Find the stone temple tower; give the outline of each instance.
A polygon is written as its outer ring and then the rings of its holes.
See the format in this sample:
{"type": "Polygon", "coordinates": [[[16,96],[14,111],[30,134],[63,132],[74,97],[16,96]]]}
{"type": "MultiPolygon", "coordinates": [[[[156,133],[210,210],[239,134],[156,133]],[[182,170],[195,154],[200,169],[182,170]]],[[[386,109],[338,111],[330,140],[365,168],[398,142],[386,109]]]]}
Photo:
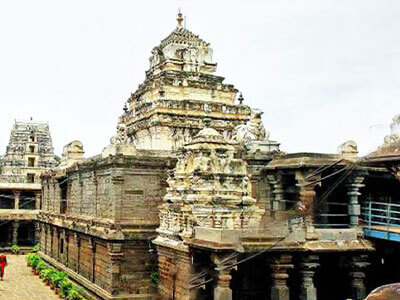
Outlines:
{"type": "Polygon", "coordinates": [[[22,122],[16,121],[11,131],[10,138],[3,161],[2,172],[0,178],[0,182],[7,183],[39,183],[39,175],[43,170],[54,167],[56,166],[56,162],[50,134],[48,123],[30,121],[26,122],[22,122]]]}
{"type": "Polygon", "coordinates": [[[209,44],[182,26],[183,17],[180,12],[177,19],[178,23],[176,28],[152,50],[152,55],[150,59],[150,67],[146,74],[145,80],[131,96],[128,100],[125,112],[119,119],[119,123],[127,127],[128,142],[134,144],[137,149],[156,150],[176,150],[192,139],[204,126],[204,118],[208,117],[211,121],[211,127],[222,133],[226,139],[231,140],[234,128],[249,121],[251,114],[250,107],[242,104],[242,98],[239,99],[240,104],[236,103],[237,91],[233,85],[224,83],[224,78],[213,74],[216,70],[217,64],[212,61],[213,51],[209,44]]]}
{"type": "Polygon", "coordinates": [[[0,180],[0,221],[7,221],[0,229],[0,247],[7,247],[13,244],[19,245],[20,247],[31,246],[38,241],[39,230],[38,225],[35,221],[41,205],[41,185],[39,176],[45,170],[56,166],[56,161],[54,153],[48,123],[31,121],[16,121],[11,131],[10,139],[2,162],[0,180]]]}

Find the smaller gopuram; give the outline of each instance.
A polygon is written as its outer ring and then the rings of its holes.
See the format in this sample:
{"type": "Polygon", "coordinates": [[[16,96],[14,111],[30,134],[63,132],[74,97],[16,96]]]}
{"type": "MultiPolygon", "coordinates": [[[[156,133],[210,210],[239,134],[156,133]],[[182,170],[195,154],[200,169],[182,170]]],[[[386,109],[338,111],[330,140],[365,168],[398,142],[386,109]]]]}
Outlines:
{"type": "Polygon", "coordinates": [[[35,227],[33,222],[40,208],[41,190],[40,175],[43,171],[56,166],[56,160],[53,148],[48,124],[44,122],[31,121],[16,121],[11,131],[10,139],[4,156],[2,162],[0,178],[0,220],[12,221],[0,227],[0,245],[4,247],[12,244],[16,244],[24,246],[32,245],[38,237],[35,237],[35,227]]]}

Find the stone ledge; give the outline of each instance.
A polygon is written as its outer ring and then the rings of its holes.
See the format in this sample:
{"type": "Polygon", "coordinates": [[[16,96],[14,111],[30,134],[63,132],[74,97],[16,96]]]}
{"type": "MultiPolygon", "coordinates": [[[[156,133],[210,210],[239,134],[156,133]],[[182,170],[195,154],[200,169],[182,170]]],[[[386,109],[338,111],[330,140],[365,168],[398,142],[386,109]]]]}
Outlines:
{"type": "Polygon", "coordinates": [[[39,252],[40,256],[47,262],[56,268],[66,273],[70,279],[76,282],[80,285],[88,290],[90,294],[94,294],[95,297],[92,299],[119,300],[156,300],[158,295],[152,294],[131,294],[115,296],[110,294],[110,293],[91,282],[89,280],[73,271],[61,263],[47,255],[42,252],[39,252]]]}

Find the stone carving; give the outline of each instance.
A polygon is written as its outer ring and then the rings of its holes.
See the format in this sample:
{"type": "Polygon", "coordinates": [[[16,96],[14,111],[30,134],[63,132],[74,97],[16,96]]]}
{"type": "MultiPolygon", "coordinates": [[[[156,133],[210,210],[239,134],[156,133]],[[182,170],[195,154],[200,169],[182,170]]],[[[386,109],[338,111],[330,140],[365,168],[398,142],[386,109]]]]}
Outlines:
{"type": "Polygon", "coordinates": [[[164,56],[162,50],[158,47],[154,47],[152,51],[152,55],[149,60],[150,60],[150,66],[151,68],[154,67],[160,63],[164,60],[164,56]]]}
{"type": "Polygon", "coordinates": [[[338,147],[338,154],[339,154],[345,157],[356,157],[358,153],[358,147],[355,141],[349,140],[342,144],[338,147]]]}
{"type": "Polygon", "coordinates": [[[62,155],[61,159],[60,168],[66,168],[71,166],[75,163],[80,161],[83,160],[84,151],[83,148],[83,144],[79,141],[73,141],[68,144],[64,146],[62,155]]]}
{"type": "Polygon", "coordinates": [[[235,147],[228,142],[214,129],[206,127],[195,136],[192,141],[186,144],[178,156],[178,161],[174,173],[169,177],[168,182],[170,186],[164,199],[164,203],[160,208],[160,226],[158,230],[160,234],[174,238],[187,239],[193,237],[195,226],[217,229],[245,229],[257,223],[260,219],[263,211],[254,205],[256,200],[249,196],[250,184],[244,161],[234,157],[235,147]]]}
{"type": "Polygon", "coordinates": [[[242,144],[248,144],[253,141],[264,141],[269,140],[269,132],[266,132],[262,122],[261,116],[263,113],[257,109],[252,110],[250,120],[246,124],[238,125],[234,130],[233,136],[233,140],[242,144]]]}
{"type": "Polygon", "coordinates": [[[385,136],[384,140],[384,144],[387,145],[394,144],[400,142],[400,136],[398,135],[393,134],[385,136]]]}
{"type": "Polygon", "coordinates": [[[392,122],[390,126],[391,130],[391,134],[395,135],[399,135],[400,137],[400,114],[399,114],[394,117],[393,116],[392,122]]]}
{"type": "Polygon", "coordinates": [[[102,154],[103,158],[107,157],[111,155],[123,154],[124,155],[135,155],[136,153],[136,149],[134,145],[131,141],[127,134],[127,125],[121,122],[117,124],[117,135],[111,138],[110,141],[110,145],[103,149],[102,154]]]}
{"type": "Polygon", "coordinates": [[[400,143],[400,114],[393,117],[392,122],[390,125],[391,130],[391,134],[386,136],[384,139],[384,146],[393,144],[400,143]]]}
{"type": "Polygon", "coordinates": [[[116,145],[117,144],[126,144],[128,140],[127,131],[127,127],[125,124],[121,123],[120,122],[117,126],[117,135],[111,138],[110,140],[110,144],[116,145]]]}

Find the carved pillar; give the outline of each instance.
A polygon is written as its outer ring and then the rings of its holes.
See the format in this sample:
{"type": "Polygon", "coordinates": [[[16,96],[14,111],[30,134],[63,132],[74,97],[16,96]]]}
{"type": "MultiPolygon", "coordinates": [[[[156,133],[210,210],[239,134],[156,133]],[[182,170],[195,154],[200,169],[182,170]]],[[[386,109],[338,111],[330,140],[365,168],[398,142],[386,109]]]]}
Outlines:
{"type": "Polygon", "coordinates": [[[18,244],[18,235],[19,221],[13,221],[12,224],[12,244],[18,244]]]}
{"type": "Polygon", "coordinates": [[[285,203],[282,201],[283,199],[284,192],[282,186],[281,180],[281,176],[278,174],[274,175],[269,175],[267,176],[269,183],[271,187],[272,199],[271,207],[271,211],[272,215],[275,211],[284,210],[285,208],[285,203]]]}
{"type": "Polygon", "coordinates": [[[111,281],[110,283],[112,291],[112,295],[117,295],[118,291],[118,286],[120,278],[121,269],[121,265],[123,258],[122,248],[122,244],[118,243],[107,243],[107,246],[109,253],[108,253],[111,259],[111,281]]]}
{"type": "Polygon", "coordinates": [[[316,289],[314,285],[314,277],[316,269],[319,267],[319,257],[316,255],[308,255],[302,257],[302,260],[300,264],[301,284],[300,300],[317,300],[317,293],[316,289]]]}
{"type": "Polygon", "coordinates": [[[359,218],[361,213],[360,206],[358,200],[358,196],[362,194],[360,192],[359,194],[359,189],[365,185],[361,183],[365,180],[363,176],[356,176],[351,178],[350,178],[347,184],[346,183],[347,189],[347,194],[349,197],[348,205],[349,223],[350,227],[358,227],[359,225],[359,218]]]}
{"type": "Polygon", "coordinates": [[[19,209],[20,197],[21,192],[19,191],[13,191],[14,197],[14,209],[18,210],[19,209]]]}
{"type": "MultiPolygon", "coordinates": [[[[297,203],[296,210],[299,213],[305,215],[305,220],[307,227],[314,225],[314,213],[313,209],[316,196],[315,187],[315,183],[310,183],[307,177],[309,172],[298,171],[295,176],[299,186],[299,202],[297,203]]],[[[312,180],[314,181],[317,179],[313,177],[312,180]]]]}
{"type": "Polygon", "coordinates": [[[36,192],[35,195],[35,209],[38,210],[41,208],[41,190],[40,192],[36,192]]]}
{"type": "MultiPolygon", "coordinates": [[[[216,270],[218,272],[217,277],[217,283],[214,289],[214,300],[232,300],[232,291],[230,288],[230,282],[232,278],[230,274],[231,269],[224,266],[223,262],[227,255],[225,254],[214,254],[212,257],[213,262],[217,265],[216,270]]],[[[230,258],[229,265],[235,262],[230,258]]]]}
{"type": "Polygon", "coordinates": [[[16,244],[17,246],[18,242],[18,235],[19,221],[14,221],[12,224],[12,230],[13,228],[12,235],[12,244],[16,244]]]}
{"type": "Polygon", "coordinates": [[[358,300],[362,300],[367,296],[365,284],[364,282],[365,278],[365,269],[369,264],[367,255],[359,255],[351,257],[350,262],[350,267],[351,289],[351,299],[358,300]]]}
{"type": "Polygon", "coordinates": [[[287,254],[282,254],[275,257],[270,258],[269,263],[272,270],[272,277],[273,285],[271,288],[271,300],[289,300],[290,292],[289,294],[289,289],[287,285],[287,280],[289,277],[288,270],[293,268],[292,260],[292,256],[287,254]]]}
{"type": "Polygon", "coordinates": [[[306,239],[310,240],[317,239],[318,235],[316,234],[314,226],[315,222],[315,213],[314,209],[316,198],[315,186],[318,179],[320,175],[310,177],[311,170],[297,170],[295,176],[298,183],[299,191],[299,200],[296,206],[296,213],[303,215],[306,229],[306,239]]]}

